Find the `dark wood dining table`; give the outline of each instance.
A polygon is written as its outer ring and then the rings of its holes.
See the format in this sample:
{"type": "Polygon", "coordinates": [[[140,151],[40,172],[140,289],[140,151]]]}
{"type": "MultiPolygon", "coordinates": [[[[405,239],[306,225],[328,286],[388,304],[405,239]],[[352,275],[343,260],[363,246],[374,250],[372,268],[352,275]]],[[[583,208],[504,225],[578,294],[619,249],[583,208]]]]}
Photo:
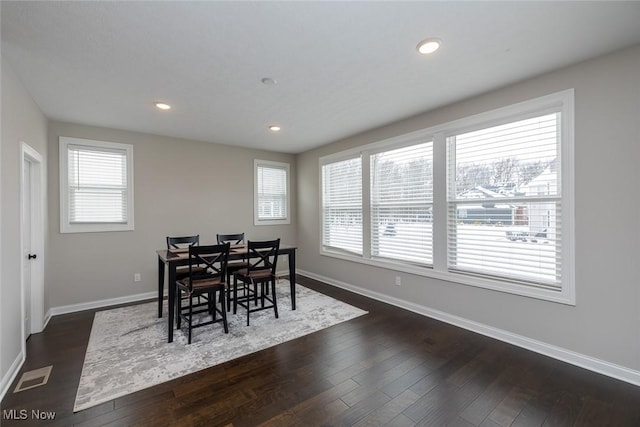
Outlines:
{"type": "MultiPolygon", "coordinates": [[[[172,343],[175,319],[176,291],[175,283],[176,279],[176,270],[178,266],[189,265],[188,251],[182,250],[173,250],[163,249],[156,251],[158,258],[158,318],[163,317],[163,309],[165,269],[168,268],[168,342],[172,343]]],[[[291,296],[291,309],[296,310],[295,279],[296,246],[282,244],[279,249],[278,255],[285,255],[288,257],[289,277],[291,296]]],[[[229,260],[245,259],[249,255],[246,245],[232,246],[229,255],[229,260]]]]}

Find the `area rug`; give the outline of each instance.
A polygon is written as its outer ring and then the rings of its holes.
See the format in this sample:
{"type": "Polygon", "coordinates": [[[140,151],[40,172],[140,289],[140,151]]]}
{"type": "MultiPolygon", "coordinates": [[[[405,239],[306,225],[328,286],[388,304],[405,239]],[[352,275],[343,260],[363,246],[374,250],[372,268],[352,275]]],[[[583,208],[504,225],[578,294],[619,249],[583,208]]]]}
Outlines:
{"type": "Polygon", "coordinates": [[[228,313],[229,334],[224,334],[221,322],[193,330],[192,344],[187,345],[187,329],[175,330],[173,343],[167,343],[167,311],[165,306],[165,317],[157,319],[157,302],[149,303],[96,312],[94,320],[74,406],[74,413],[119,397],[288,341],[363,315],[367,312],[299,285],[296,286],[296,311],[291,310],[289,283],[281,280],[277,288],[279,319],[275,319],[272,309],[251,313],[251,325],[246,327],[246,311],[240,306],[236,315],[228,313]]]}

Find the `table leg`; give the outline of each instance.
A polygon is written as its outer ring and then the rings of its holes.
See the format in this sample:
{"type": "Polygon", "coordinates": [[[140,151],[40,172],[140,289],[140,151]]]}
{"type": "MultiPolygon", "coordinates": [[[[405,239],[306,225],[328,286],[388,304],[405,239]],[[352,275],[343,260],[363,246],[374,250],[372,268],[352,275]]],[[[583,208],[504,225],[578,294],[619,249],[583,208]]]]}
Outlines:
{"type": "Polygon", "coordinates": [[[289,251],[289,278],[290,284],[291,300],[292,310],[296,310],[296,304],[295,283],[295,261],[296,263],[295,256],[296,258],[295,250],[289,251]]]}
{"type": "Polygon", "coordinates": [[[175,284],[176,278],[176,268],[175,264],[171,263],[169,264],[168,287],[168,341],[170,344],[173,340],[173,336],[175,309],[175,302],[176,288],[175,284]]]}
{"type": "Polygon", "coordinates": [[[162,316],[163,307],[164,287],[165,264],[159,256],[158,258],[158,317],[161,318],[162,316]]]}

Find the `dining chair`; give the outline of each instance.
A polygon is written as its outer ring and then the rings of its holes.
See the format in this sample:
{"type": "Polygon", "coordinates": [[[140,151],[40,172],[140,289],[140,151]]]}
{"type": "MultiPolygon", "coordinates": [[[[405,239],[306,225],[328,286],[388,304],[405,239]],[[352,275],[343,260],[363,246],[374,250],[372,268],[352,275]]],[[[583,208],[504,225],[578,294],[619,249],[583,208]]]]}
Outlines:
{"type": "MultiPolygon", "coordinates": [[[[166,236],[167,250],[185,250],[192,246],[199,246],[199,235],[193,235],[191,236],[184,236],[176,237],[166,236]]],[[[179,280],[189,276],[189,266],[176,267],[176,280],[179,280]]],[[[205,295],[201,295],[196,306],[200,309],[202,307],[208,307],[207,296],[205,295]]],[[[193,268],[197,271],[203,272],[207,269],[202,266],[194,266],[193,268]]],[[[205,310],[203,310],[196,312],[198,313],[205,310]]],[[[228,280],[227,283],[231,283],[228,280]]]]}
{"type": "MultiPolygon", "coordinates": [[[[167,250],[176,250],[185,249],[192,246],[199,246],[199,235],[194,235],[192,236],[187,236],[175,237],[167,236],[166,239],[167,246],[167,250]]],[[[176,267],[176,278],[179,279],[186,277],[189,273],[188,267],[176,267]]]]}
{"type": "Polygon", "coordinates": [[[224,332],[228,333],[227,311],[225,306],[226,272],[230,244],[221,245],[189,246],[189,273],[187,277],[177,280],[175,284],[178,304],[176,311],[178,329],[181,329],[181,319],[188,323],[188,344],[191,344],[193,329],[219,322],[223,322],[224,332]],[[194,310],[193,299],[203,295],[207,295],[208,311],[212,318],[210,321],[201,321],[195,325],[193,320],[194,310]],[[183,309],[182,304],[184,300],[188,300],[189,305],[183,309]],[[204,271],[199,268],[205,266],[204,271]],[[217,293],[220,298],[215,298],[217,293]],[[216,318],[219,313],[220,319],[216,318]],[[217,300],[220,306],[216,305],[217,300]]]}
{"type": "Polygon", "coordinates": [[[276,268],[280,243],[280,239],[265,241],[248,241],[247,243],[249,264],[247,268],[241,269],[235,272],[234,277],[233,294],[234,308],[233,312],[236,313],[238,304],[247,309],[247,327],[250,323],[250,313],[262,310],[273,308],[275,316],[278,319],[278,314],[275,283],[276,285],[276,268]],[[238,281],[242,282],[242,295],[238,296],[238,281]],[[270,284],[271,292],[267,292],[270,284]],[[271,304],[265,306],[265,301],[271,304]],[[261,303],[258,307],[258,299],[261,303]],[[254,307],[250,307],[253,301],[254,307]]]}
{"type": "MultiPolygon", "coordinates": [[[[218,244],[229,243],[233,246],[241,245],[245,245],[245,233],[236,233],[234,234],[216,234],[216,239],[218,244]]],[[[230,261],[227,266],[227,283],[231,284],[231,277],[236,271],[247,268],[249,265],[246,257],[237,261],[230,261]]],[[[232,298],[231,293],[231,287],[228,288],[227,303],[227,310],[230,311],[232,298]]]]}

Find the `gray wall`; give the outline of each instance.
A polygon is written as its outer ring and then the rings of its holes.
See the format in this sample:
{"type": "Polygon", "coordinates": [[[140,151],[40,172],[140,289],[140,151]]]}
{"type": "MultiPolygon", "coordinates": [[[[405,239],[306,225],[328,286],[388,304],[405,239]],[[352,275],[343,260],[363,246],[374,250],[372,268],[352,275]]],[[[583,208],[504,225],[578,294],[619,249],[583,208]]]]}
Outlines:
{"type": "Polygon", "coordinates": [[[22,347],[21,327],[20,258],[20,162],[20,143],[25,142],[40,153],[45,161],[44,167],[46,172],[47,142],[47,121],[37,106],[7,63],[2,58],[1,73],[1,141],[0,156],[1,166],[0,191],[1,221],[0,234],[1,240],[0,257],[0,378],[5,381],[10,367],[20,355],[22,347]]]}
{"type": "Polygon", "coordinates": [[[300,249],[298,268],[343,283],[456,316],[638,371],[640,367],[640,305],[639,272],[640,207],[638,161],[640,154],[640,45],[632,48],[586,62],[355,136],[299,155],[297,159],[299,214],[298,240],[300,249]],[[575,188],[576,306],[564,305],[387,270],[319,255],[319,157],[537,97],[575,87],[575,188]],[[393,286],[395,275],[402,276],[402,287],[393,286]]]}
{"type": "MultiPolygon", "coordinates": [[[[295,157],[291,155],[124,131],[56,122],[49,122],[49,248],[46,284],[49,308],[135,295],[157,290],[157,258],[155,251],[166,246],[165,236],[200,234],[201,244],[215,243],[216,233],[245,232],[248,239],[281,238],[283,243],[296,244],[296,212],[295,157]],[[134,177],[135,231],[121,232],[60,234],[58,136],[64,136],[134,144],[134,177]],[[291,163],[292,221],[290,225],[253,226],[253,167],[255,158],[291,163]],[[134,273],[141,273],[141,282],[133,283],[134,273]]],[[[286,269],[286,262],[278,268],[286,269]]]]}

